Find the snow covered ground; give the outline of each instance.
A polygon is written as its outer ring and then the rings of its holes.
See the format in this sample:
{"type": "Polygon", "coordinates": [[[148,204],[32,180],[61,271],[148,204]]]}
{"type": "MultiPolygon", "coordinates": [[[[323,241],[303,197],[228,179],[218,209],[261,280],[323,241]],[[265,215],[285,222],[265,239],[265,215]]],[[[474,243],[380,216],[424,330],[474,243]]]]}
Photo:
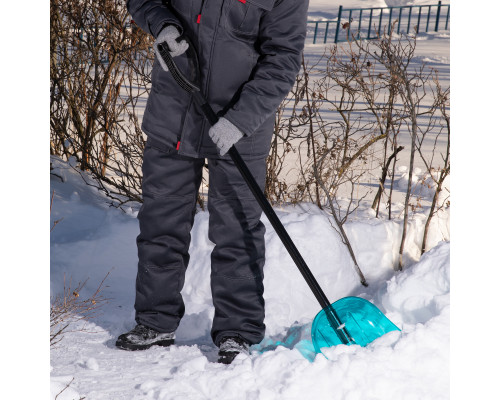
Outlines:
{"type": "MultiPolygon", "coordinates": [[[[2,148],[3,193],[1,206],[4,225],[2,256],[3,366],[1,396],[6,399],[45,398],[50,389],[53,397],[71,381],[71,385],[57,399],[215,399],[449,399],[449,368],[452,372],[452,398],[495,398],[498,352],[495,333],[500,331],[496,308],[498,304],[497,233],[500,223],[496,209],[495,176],[498,144],[497,123],[489,117],[497,114],[498,81],[488,73],[478,73],[492,54],[491,42],[470,34],[470,29],[453,29],[454,89],[452,115],[454,125],[453,222],[453,242],[438,242],[449,230],[434,229],[434,248],[399,274],[394,275],[389,267],[393,259],[392,238],[398,228],[373,219],[368,212],[349,225],[349,234],[358,234],[356,253],[364,254],[361,265],[371,284],[367,289],[358,285],[344,250],[319,212],[310,206],[277,211],[324,288],[332,300],[346,294],[364,297],[382,309],[403,331],[385,336],[366,348],[338,346],[309,364],[296,350],[283,348],[237,360],[231,367],[213,363],[216,351],[206,335],[210,314],[205,282],[193,280],[196,271],[203,271],[208,266],[191,264],[185,291],[190,309],[179,335],[179,344],[170,349],[153,349],[137,354],[117,351],[112,347],[117,334],[132,326],[133,283],[135,263],[136,209],[125,214],[107,207],[101,196],[82,184],[63,163],[58,166],[66,176],[65,184],[52,176],[51,185],[57,195],[50,221],[47,212],[48,175],[46,171],[46,136],[39,133],[47,127],[47,87],[38,85],[28,105],[25,97],[35,81],[28,78],[26,90],[20,90],[18,79],[5,79],[4,93],[11,93],[3,126],[7,141],[2,148]],[[50,353],[47,344],[47,299],[49,295],[49,226],[57,216],[65,216],[52,233],[50,283],[51,293],[60,290],[63,272],[72,274],[74,280],[91,278],[87,286],[90,291],[111,270],[105,294],[111,298],[102,315],[89,326],[96,333],[72,333],[50,353]],[[25,158],[9,150],[27,142],[25,158]],[[323,258],[316,253],[321,243],[329,244],[323,258]],[[453,281],[453,300],[450,308],[450,273],[453,281]],[[452,249],[453,271],[450,270],[450,243],[452,249]],[[450,309],[452,327],[450,356],[450,309]],[[475,71],[473,80],[463,79],[475,71]],[[303,233],[318,231],[318,237],[303,233]]],[[[274,234],[268,228],[267,243],[272,262],[266,267],[266,301],[273,306],[266,321],[274,337],[282,337],[295,321],[307,328],[318,308],[307,289],[294,287],[302,279],[292,280],[295,266],[289,263],[274,234]],[[285,287],[276,287],[277,276],[285,287]]],[[[5,63],[11,70],[1,75],[31,77],[38,72],[42,83],[47,77],[48,60],[35,72],[28,59],[26,63],[5,63]]],[[[197,214],[192,247],[202,255],[208,254],[210,244],[206,240],[206,214],[197,214]]],[[[481,27],[495,26],[498,13],[491,12],[481,18],[481,27]]],[[[459,27],[457,16],[468,23],[467,9],[452,13],[454,26],[459,27]]],[[[332,2],[311,0],[311,8],[324,9],[332,2]]],[[[6,53],[11,54],[20,43],[6,40],[6,53]]],[[[31,30],[17,30],[20,39],[31,39],[31,30]]],[[[412,232],[418,232],[418,224],[413,221],[412,232]]],[[[430,46],[440,43],[431,39],[430,46]]]]}
{"type": "MultiPolygon", "coordinates": [[[[134,326],[133,313],[134,287],[137,259],[134,241],[138,232],[137,207],[132,207],[125,213],[108,206],[103,195],[87,185],[68,163],[52,158],[51,189],[55,191],[51,220],[60,220],[51,234],[51,294],[59,293],[70,276],[74,285],[89,278],[86,288],[78,294],[83,298],[89,297],[109,270],[104,295],[111,300],[102,308],[102,314],[85,326],[87,332],[69,332],[51,352],[51,395],[55,397],[70,383],[57,399],[87,398],[92,399],[381,399],[447,399],[449,390],[449,331],[450,275],[448,211],[440,213],[432,229],[431,250],[418,261],[418,248],[422,235],[423,215],[416,215],[411,223],[406,258],[408,266],[403,273],[395,274],[392,269],[396,261],[402,221],[377,220],[366,207],[346,228],[361,266],[370,285],[367,289],[360,285],[347,252],[326,216],[313,205],[303,204],[299,207],[276,210],[280,218],[329,298],[333,301],[348,295],[360,296],[375,303],[402,331],[390,333],[364,348],[340,346],[326,350],[311,363],[295,348],[280,347],[261,354],[256,347],[249,357],[239,357],[230,367],[216,364],[217,348],[212,344],[209,334],[213,311],[209,284],[211,244],[207,237],[208,213],[201,211],[196,215],[190,251],[191,260],[183,293],[186,304],[186,314],[177,332],[177,344],[170,349],[153,348],[143,352],[127,352],[115,349],[114,342],[118,335],[134,326]]],[[[265,284],[267,342],[282,340],[295,329],[305,338],[319,306],[265,217],[267,250],[265,284]]]]}

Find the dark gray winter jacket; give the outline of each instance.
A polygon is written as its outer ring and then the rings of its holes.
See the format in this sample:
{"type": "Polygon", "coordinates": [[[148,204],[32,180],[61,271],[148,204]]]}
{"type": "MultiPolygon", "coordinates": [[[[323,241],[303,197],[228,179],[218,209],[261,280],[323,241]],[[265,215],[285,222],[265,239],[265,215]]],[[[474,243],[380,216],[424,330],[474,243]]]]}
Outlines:
{"type": "MultiPolygon", "coordinates": [[[[156,37],[166,24],[176,24],[191,40],[198,53],[201,73],[201,88],[215,112],[229,120],[246,135],[235,145],[240,153],[247,158],[264,157],[268,154],[276,109],[292,87],[300,66],[306,31],[308,0],[127,0],[127,7],[134,20],[142,29],[156,37]]],[[[217,149],[208,135],[209,125],[189,94],[179,88],[169,73],[163,71],[156,61],[152,73],[152,88],[143,119],[142,129],[154,142],[166,148],[177,148],[180,154],[196,157],[219,157],[217,149]]],[[[189,70],[186,54],[174,59],[181,70],[189,70]]]]}

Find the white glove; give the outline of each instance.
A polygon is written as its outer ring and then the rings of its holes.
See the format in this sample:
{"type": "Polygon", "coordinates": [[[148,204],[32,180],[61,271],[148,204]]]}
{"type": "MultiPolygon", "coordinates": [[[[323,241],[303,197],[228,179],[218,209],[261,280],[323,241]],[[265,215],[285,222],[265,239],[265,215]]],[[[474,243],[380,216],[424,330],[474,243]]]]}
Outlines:
{"type": "Polygon", "coordinates": [[[166,64],[163,60],[158,49],[158,44],[166,42],[168,46],[171,56],[174,57],[178,56],[182,54],[188,49],[189,45],[185,40],[179,42],[175,39],[179,38],[180,34],[179,30],[173,25],[168,25],[163,29],[161,30],[159,34],[154,43],[154,49],[156,56],[162,67],[167,73],[168,69],[166,64]]]}
{"type": "Polygon", "coordinates": [[[224,118],[220,118],[218,122],[213,126],[210,129],[208,133],[213,142],[217,145],[220,155],[222,156],[237,142],[241,139],[244,135],[237,127],[228,120],[224,118]]]}

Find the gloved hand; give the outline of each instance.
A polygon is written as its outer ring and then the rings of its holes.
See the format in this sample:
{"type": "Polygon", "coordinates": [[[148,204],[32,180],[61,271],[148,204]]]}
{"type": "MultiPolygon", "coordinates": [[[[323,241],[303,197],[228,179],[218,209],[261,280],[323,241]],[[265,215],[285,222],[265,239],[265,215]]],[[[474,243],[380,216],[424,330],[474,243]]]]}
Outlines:
{"type": "Polygon", "coordinates": [[[179,30],[173,25],[168,25],[161,30],[159,34],[154,43],[154,49],[156,56],[162,67],[167,73],[168,69],[166,64],[163,60],[158,49],[158,44],[166,42],[170,51],[171,56],[174,57],[178,56],[182,54],[188,49],[189,45],[184,39],[179,42],[178,43],[176,39],[180,36],[179,30]]]}
{"type": "Polygon", "coordinates": [[[218,146],[219,152],[221,156],[225,155],[232,145],[239,141],[244,135],[237,127],[228,120],[224,118],[220,118],[218,122],[213,126],[210,129],[208,133],[213,142],[218,146]]]}

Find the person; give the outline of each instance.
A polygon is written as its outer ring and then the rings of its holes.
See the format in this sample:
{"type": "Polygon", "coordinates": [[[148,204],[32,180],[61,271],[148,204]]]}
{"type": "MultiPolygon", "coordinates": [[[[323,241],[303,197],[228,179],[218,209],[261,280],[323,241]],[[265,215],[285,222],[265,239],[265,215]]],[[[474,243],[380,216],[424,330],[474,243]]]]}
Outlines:
{"type": "Polygon", "coordinates": [[[308,0],[127,0],[127,8],[136,24],[155,38],[155,60],[152,71],[152,87],[143,117],[142,128],[147,137],[143,159],[143,203],[138,216],[140,231],[137,240],[139,262],[136,283],[135,317],[137,325],[130,331],[119,336],[115,346],[127,350],[143,350],[155,345],[168,346],[174,343],[176,330],[185,311],[181,291],[189,258],[190,233],[194,220],[197,196],[206,159],[209,172],[208,208],[209,214],[209,238],[215,245],[211,255],[211,290],[215,310],[211,332],[212,339],[219,348],[219,362],[229,364],[240,353],[248,353],[249,346],[261,342],[265,334],[263,286],[265,255],[264,226],[260,219],[262,211],[227,152],[234,144],[260,186],[264,188],[266,172],[266,160],[270,147],[276,110],[292,87],[300,67],[306,31],[308,0]],[[191,43],[199,58],[201,90],[220,119],[212,128],[190,95],[177,85],[158,53],[157,45],[165,42],[179,69],[188,72],[191,65],[185,52],[191,43]]]}

